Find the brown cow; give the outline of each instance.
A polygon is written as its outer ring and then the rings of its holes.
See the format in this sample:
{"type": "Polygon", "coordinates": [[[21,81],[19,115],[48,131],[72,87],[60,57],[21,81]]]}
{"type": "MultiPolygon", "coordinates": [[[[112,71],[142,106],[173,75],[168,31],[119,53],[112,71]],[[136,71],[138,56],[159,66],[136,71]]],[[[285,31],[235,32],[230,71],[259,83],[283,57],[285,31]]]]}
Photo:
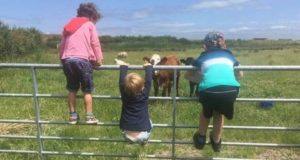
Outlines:
{"type": "MultiPolygon", "coordinates": [[[[157,96],[159,91],[159,90],[160,85],[163,89],[162,94],[162,96],[170,96],[172,84],[174,81],[174,71],[172,70],[158,70],[154,71],[153,77],[154,95],[157,96]]],[[[180,65],[180,62],[176,56],[177,55],[169,55],[162,58],[161,59],[156,65],[180,65]]],[[[180,73],[181,72],[177,71],[176,84],[176,94],[178,97],[178,88],[180,73]]],[[[152,60],[150,58],[146,57],[144,57],[143,60],[153,64],[154,65],[152,60]]]]}

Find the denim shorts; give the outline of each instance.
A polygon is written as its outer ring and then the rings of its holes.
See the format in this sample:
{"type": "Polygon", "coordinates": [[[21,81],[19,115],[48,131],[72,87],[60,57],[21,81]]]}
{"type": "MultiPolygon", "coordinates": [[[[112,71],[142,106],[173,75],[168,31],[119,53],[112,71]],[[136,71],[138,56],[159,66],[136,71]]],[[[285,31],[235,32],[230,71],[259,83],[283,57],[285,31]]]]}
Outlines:
{"type": "Polygon", "coordinates": [[[93,79],[93,68],[91,63],[87,60],[79,58],[67,58],[62,61],[64,74],[65,74],[67,82],[66,88],[70,91],[73,92],[77,92],[81,86],[82,93],[89,93],[93,92],[94,88],[93,79]]]}

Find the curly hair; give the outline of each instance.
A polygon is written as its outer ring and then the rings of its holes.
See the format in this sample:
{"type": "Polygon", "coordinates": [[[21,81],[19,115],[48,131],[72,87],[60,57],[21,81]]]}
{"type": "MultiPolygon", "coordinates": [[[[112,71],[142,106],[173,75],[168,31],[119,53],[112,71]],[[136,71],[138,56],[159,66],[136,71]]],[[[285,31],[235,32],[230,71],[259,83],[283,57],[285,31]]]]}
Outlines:
{"type": "Polygon", "coordinates": [[[224,35],[220,32],[209,32],[205,37],[203,41],[204,42],[204,46],[205,50],[208,50],[212,48],[220,48],[224,49],[228,48],[226,46],[224,35]]]}
{"type": "Polygon", "coordinates": [[[78,9],[77,10],[77,17],[86,17],[90,19],[90,20],[95,22],[99,21],[102,17],[102,16],[98,11],[96,5],[93,3],[81,3],[78,9]]]}

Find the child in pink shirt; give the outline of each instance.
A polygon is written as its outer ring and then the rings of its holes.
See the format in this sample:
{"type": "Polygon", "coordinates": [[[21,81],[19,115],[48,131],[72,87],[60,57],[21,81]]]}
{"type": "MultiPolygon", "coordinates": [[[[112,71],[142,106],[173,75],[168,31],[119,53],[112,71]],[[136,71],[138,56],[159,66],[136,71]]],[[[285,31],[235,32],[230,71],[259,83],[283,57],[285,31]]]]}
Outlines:
{"type": "Polygon", "coordinates": [[[95,24],[101,17],[101,14],[97,10],[95,4],[91,3],[82,3],[77,10],[77,17],[73,18],[69,23],[65,25],[59,49],[59,55],[61,62],[63,66],[63,70],[66,77],[67,83],[66,87],[69,91],[68,98],[68,103],[70,116],[69,121],[70,124],[77,124],[79,120],[79,116],[76,111],[76,98],[77,92],[81,86],[83,94],[86,113],[86,123],[90,124],[94,124],[98,123],[98,121],[93,114],[92,109],[92,93],[94,89],[93,78],[93,66],[100,66],[102,63],[103,57],[99,40],[95,24]]]}

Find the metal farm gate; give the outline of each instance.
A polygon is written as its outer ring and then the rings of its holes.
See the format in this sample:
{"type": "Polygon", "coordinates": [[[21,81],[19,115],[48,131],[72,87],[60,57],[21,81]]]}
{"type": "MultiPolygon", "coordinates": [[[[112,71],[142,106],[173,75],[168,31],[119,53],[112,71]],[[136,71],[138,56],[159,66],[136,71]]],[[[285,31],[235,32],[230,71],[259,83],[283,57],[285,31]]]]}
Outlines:
{"type": "MultiPolygon", "coordinates": [[[[31,64],[9,63],[0,63],[0,69],[9,68],[30,69],[32,74],[32,81],[33,93],[0,93],[0,97],[24,97],[33,98],[34,102],[35,118],[36,119],[32,120],[0,119],[0,123],[32,124],[36,126],[37,130],[36,135],[0,135],[0,138],[5,139],[36,139],[38,146],[38,150],[7,150],[0,148],[0,153],[21,154],[36,154],[41,159],[45,159],[46,155],[82,156],[93,156],[117,158],[135,158],[134,156],[126,153],[122,154],[91,152],[79,152],[51,151],[45,150],[43,140],[53,140],[58,141],[62,140],[79,141],[126,142],[122,139],[99,138],[91,137],[82,138],[74,137],[44,136],[42,133],[43,125],[53,124],[60,125],[65,125],[69,122],[44,121],[40,117],[39,98],[66,98],[66,96],[46,94],[40,94],[37,87],[38,83],[36,75],[36,69],[62,69],[61,65],[57,64],[31,64]]],[[[197,97],[150,97],[150,99],[164,100],[168,100],[172,101],[172,124],[153,124],[154,128],[172,128],[172,137],[170,141],[150,139],[147,143],[153,143],[170,144],[172,147],[171,156],[149,155],[145,155],[145,158],[150,159],[239,159],[237,158],[212,158],[190,157],[176,157],[175,152],[176,144],[192,144],[192,141],[179,141],[175,139],[176,128],[198,128],[195,126],[180,125],[176,124],[176,102],[182,100],[197,100],[197,97]]],[[[240,66],[235,69],[246,71],[300,71],[300,66],[240,66]]],[[[300,132],[300,128],[296,127],[292,127],[252,126],[224,126],[224,129],[245,130],[262,130],[285,131],[300,132]]],[[[286,147],[299,148],[300,144],[286,144],[264,143],[254,143],[232,142],[222,142],[223,145],[235,146],[264,147],[286,147]]],[[[300,99],[291,99],[257,98],[238,98],[237,102],[258,102],[263,101],[286,102],[294,102],[299,103],[300,99]]],[[[171,69],[175,71],[180,70],[190,70],[194,68],[191,66],[155,66],[154,69],[171,69]]],[[[104,65],[97,69],[102,70],[119,70],[119,65],[104,65]]],[[[93,95],[94,99],[120,99],[120,96],[93,95]]],[[[114,126],[118,127],[118,123],[110,122],[99,122],[97,126],[114,126]]],[[[142,65],[130,65],[128,69],[135,69],[137,70],[142,69],[142,65]]]]}

